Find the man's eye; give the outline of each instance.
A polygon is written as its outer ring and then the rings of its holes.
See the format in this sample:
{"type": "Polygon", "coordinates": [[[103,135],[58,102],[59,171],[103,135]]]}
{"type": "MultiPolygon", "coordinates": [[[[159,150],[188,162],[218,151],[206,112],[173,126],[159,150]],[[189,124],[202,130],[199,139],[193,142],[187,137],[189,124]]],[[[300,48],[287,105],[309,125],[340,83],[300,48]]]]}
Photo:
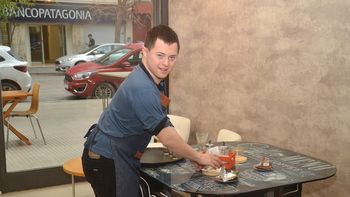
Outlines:
{"type": "Polygon", "coordinates": [[[161,54],[157,54],[158,59],[159,58],[163,58],[165,56],[161,54]]]}

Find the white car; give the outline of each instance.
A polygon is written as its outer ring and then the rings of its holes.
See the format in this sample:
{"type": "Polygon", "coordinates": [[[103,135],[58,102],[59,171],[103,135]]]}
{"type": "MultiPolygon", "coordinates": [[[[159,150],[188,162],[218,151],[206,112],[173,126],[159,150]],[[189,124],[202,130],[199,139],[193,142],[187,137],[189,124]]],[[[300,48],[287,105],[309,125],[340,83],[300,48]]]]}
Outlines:
{"type": "Polygon", "coordinates": [[[77,54],[64,56],[57,59],[56,60],[55,65],[56,71],[64,71],[69,68],[80,63],[82,63],[95,60],[98,58],[111,51],[118,48],[122,48],[125,44],[117,43],[109,43],[107,44],[97,45],[81,52],[77,54]]]}
{"type": "Polygon", "coordinates": [[[28,63],[18,56],[11,52],[11,48],[7,46],[0,45],[0,78],[2,86],[2,90],[18,90],[29,91],[31,88],[32,82],[32,78],[29,73],[28,70],[28,63]]]}

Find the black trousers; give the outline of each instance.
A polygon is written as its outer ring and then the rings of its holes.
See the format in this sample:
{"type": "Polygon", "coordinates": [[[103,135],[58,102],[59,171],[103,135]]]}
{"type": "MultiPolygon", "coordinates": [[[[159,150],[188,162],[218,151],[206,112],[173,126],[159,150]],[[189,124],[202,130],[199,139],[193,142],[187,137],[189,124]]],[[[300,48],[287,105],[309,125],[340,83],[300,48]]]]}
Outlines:
{"type": "Polygon", "coordinates": [[[83,152],[82,159],[83,170],[86,178],[89,183],[90,183],[92,187],[96,197],[116,197],[116,187],[115,170],[114,161],[111,159],[106,158],[102,156],[98,159],[95,159],[89,158],[88,153],[88,149],[85,148],[83,152]]]}

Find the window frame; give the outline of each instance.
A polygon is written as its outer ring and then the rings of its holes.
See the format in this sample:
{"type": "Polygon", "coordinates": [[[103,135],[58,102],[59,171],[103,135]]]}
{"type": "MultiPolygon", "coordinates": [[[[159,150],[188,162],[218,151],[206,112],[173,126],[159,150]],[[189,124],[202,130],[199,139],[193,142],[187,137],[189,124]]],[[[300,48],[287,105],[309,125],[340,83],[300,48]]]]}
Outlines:
{"type": "MultiPolygon", "coordinates": [[[[6,163],[5,142],[4,135],[0,135],[0,194],[10,192],[28,189],[38,188],[57,185],[63,184],[67,184],[71,182],[71,177],[63,172],[62,166],[42,169],[35,169],[29,171],[13,172],[6,172],[6,163]]],[[[168,0],[152,0],[153,6],[153,26],[160,24],[168,25],[168,0]]],[[[4,134],[4,128],[3,121],[0,121],[0,132],[4,134]]],[[[77,177],[75,181],[81,181],[85,179],[77,177]]],[[[3,119],[3,113],[0,114],[0,119],[3,119]]],[[[2,107],[2,99],[0,99],[0,103],[2,107]]],[[[1,96],[1,90],[0,92],[0,98],[1,96]]],[[[168,95],[168,91],[166,94],[168,95]]],[[[0,86],[1,88],[1,81],[0,86]]]]}

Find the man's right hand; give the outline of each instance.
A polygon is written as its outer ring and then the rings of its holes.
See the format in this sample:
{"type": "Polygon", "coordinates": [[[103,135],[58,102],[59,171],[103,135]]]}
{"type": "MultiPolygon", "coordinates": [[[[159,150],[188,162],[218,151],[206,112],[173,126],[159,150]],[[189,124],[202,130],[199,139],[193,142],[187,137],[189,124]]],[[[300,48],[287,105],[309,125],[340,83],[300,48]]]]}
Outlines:
{"type": "Polygon", "coordinates": [[[220,167],[224,164],[223,163],[219,158],[218,156],[207,152],[205,153],[198,153],[200,154],[199,159],[199,161],[197,163],[200,165],[206,166],[210,166],[214,168],[215,169],[220,167]]]}

